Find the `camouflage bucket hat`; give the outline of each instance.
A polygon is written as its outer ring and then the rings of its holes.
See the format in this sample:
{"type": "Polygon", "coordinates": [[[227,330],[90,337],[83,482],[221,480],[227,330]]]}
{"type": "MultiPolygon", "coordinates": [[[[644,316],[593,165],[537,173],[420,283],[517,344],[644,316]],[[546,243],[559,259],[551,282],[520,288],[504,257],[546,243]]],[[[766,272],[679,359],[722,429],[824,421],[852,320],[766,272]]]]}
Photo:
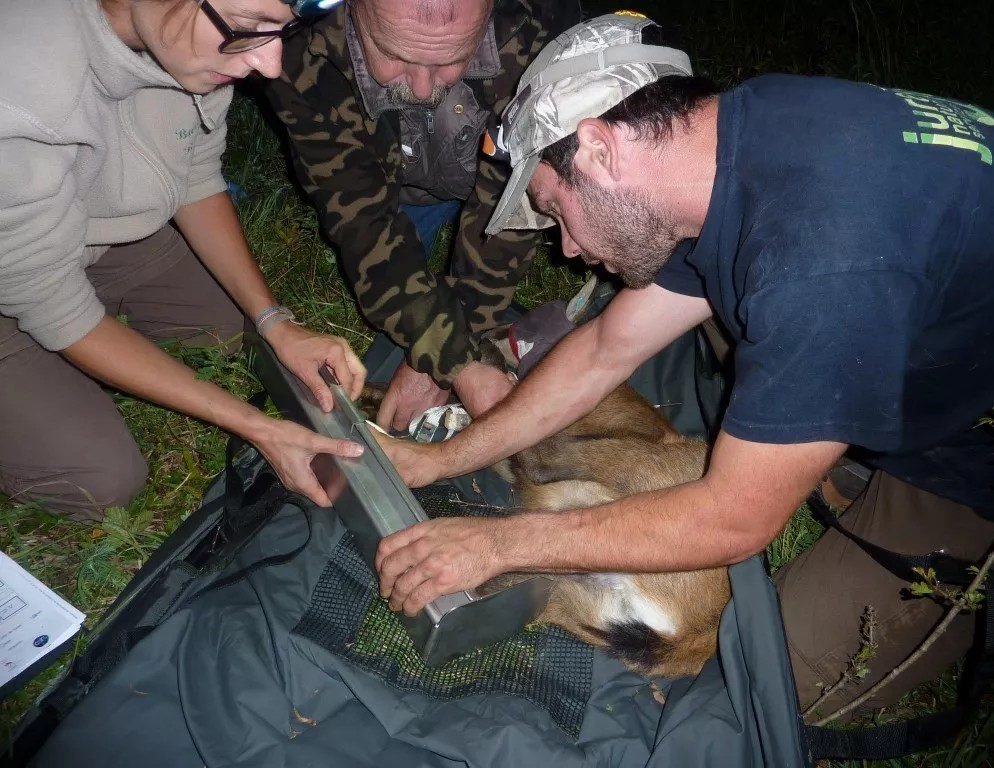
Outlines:
{"type": "Polygon", "coordinates": [[[598,17],[572,27],[546,46],[524,72],[514,98],[503,112],[497,148],[508,152],[513,172],[486,230],[490,236],[504,229],[540,229],[554,225],[553,220],[534,211],[526,194],[527,187],[539,162],[542,150],[574,132],[583,119],[600,116],[636,91],[665,76],[693,76],[690,60],[684,52],[672,48],[642,43],[643,30],[656,24],[641,14],[623,11],[598,17]]]}

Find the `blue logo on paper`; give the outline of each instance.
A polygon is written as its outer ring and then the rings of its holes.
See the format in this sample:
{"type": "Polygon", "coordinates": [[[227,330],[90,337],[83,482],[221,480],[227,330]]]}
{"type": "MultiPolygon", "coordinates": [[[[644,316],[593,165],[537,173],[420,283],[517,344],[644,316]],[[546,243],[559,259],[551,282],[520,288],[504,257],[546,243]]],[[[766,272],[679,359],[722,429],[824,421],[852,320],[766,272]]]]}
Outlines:
{"type": "Polygon", "coordinates": [[[34,639],[33,644],[36,647],[42,647],[48,643],[49,639],[48,635],[40,635],[34,639]]]}

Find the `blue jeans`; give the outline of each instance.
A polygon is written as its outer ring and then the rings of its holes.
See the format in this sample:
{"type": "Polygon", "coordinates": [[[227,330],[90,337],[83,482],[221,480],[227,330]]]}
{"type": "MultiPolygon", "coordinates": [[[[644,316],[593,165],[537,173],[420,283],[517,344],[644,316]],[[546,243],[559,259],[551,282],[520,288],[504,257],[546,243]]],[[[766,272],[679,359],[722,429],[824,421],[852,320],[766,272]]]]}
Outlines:
{"type": "Polygon", "coordinates": [[[419,205],[401,204],[400,209],[413,222],[426,253],[430,256],[439,231],[444,224],[456,220],[461,210],[463,202],[458,199],[429,205],[419,205]]]}

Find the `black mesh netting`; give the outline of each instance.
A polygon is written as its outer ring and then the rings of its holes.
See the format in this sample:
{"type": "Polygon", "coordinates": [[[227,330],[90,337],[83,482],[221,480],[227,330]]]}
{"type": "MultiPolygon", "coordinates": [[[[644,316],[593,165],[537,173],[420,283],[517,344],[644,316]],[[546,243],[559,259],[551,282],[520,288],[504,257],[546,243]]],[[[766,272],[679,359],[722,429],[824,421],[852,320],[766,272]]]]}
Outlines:
{"type": "MultiPolygon", "coordinates": [[[[375,577],[358,551],[353,536],[347,533],[334,550],[311,597],[311,605],[292,632],[329,650],[399,688],[439,698],[453,698],[493,693],[521,696],[546,709],[558,726],[573,737],[578,736],[590,690],[593,649],[557,627],[529,626],[510,639],[454,659],[437,669],[425,665],[397,616],[377,594],[375,577]]],[[[429,516],[475,515],[500,513],[501,509],[478,504],[464,504],[454,491],[429,488],[414,492],[429,516]]]]}

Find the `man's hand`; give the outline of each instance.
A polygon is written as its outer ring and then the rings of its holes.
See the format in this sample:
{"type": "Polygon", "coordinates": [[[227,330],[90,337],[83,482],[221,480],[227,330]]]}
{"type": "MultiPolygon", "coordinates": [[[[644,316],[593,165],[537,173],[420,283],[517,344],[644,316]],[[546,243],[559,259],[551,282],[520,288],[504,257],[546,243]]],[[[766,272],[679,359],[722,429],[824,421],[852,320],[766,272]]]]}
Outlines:
{"type": "Polygon", "coordinates": [[[445,404],[449,397],[450,392],[438,386],[431,376],[418,372],[403,361],[395,373],[378,411],[376,423],[384,428],[406,433],[412,420],[430,408],[445,404]]]}
{"type": "Polygon", "coordinates": [[[353,457],[361,455],[365,449],[360,444],[349,441],[325,437],[293,422],[267,418],[265,425],[249,438],[272,467],[288,490],[301,493],[322,507],[330,507],[334,501],[318,481],[311,467],[312,460],[319,454],[353,457]]]}
{"type": "Polygon", "coordinates": [[[266,338],[283,364],[310,388],[322,410],[329,412],[333,406],[332,394],[319,373],[321,366],[327,364],[332,370],[340,383],[354,401],[361,393],[366,375],[366,370],[347,342],[340,337],[318,334],[284,320],[268,330],[266,338]]]}
{"type": "Polygon", "coordinates": [[[426,486],[442,478],[447,477],[444,456],[446,449],[446,443],[420,443],[391,437],[372,429],[373,434],[407,486],[414,488],[426,486]]]}
{"type": "Polygon", "coordinates": [[[427,604],[440,596],[474,588],[506,570],[502,565],[505,528],[514,520],[474,518],[450,518],[422,522],[384,538],[379,544],[375,561],[380,583],[380,594],[388,599],[391,610],[403,610],[406,615],[413,616],[427,604]]]}
{"type": "Polygon", "coordinates": [[[498,368],[475,361],[466,365],[453,380],[453,387],[461,402],[471,417],[476,419],[506,397],[514,387],[512,378],[498,368]]]}

